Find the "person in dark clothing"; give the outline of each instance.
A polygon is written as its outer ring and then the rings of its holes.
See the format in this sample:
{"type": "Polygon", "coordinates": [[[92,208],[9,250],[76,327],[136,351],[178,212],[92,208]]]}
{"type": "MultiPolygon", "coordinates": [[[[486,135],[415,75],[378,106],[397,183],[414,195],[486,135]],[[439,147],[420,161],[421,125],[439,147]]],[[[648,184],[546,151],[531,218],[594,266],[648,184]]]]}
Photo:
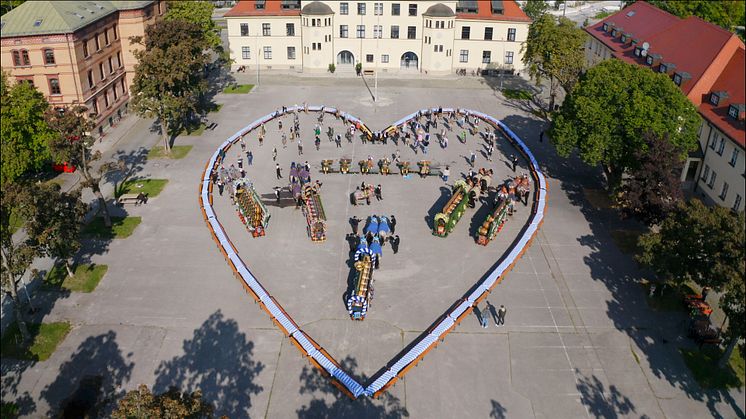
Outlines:
{"type": "Polygon", "coordinates": [[[217,184],[219,193],[220,197],[221,196],[223,195],[224,185],[223,181],[222,180],[218,180],[217,184]]]}
{"type": "Polygon", "coordinates": [[[389,219],[390,221],[390,225],[392,234],[395,233],[397,221],[394,215],[391,215],[389,219]]]}
{"type": "Polygon", "coordinates": [[[382,195],[382,188],[380,184],[378,184],[376,188],[374,190],[377,201],[381,201],[383,200],[382,195]]]}
{"type": "Polygon", "coordinates": [[[514,173],[516,171],[517,161],[518,163],[518,158],[514,155],[512,155],[512,169],[514,173]]]}
{"type": "Polygon", "coordinates": [[[396,235],[390,239],[391,246],[394,254],[397,254],[399,249],[400,242],[400,238],[399,235],[396,235]]]}
{"type": "Polygon", "coordinates": [[[279,165],[280,164],[276,164],[276,175],[277,179],[281,179],[282,178],[281,169],[279,165]]]}
{"type": "Polygon", "coordinates": [[[358,230],[360,219],[356,217],[358,216],[352,216],[349,221],[353,231],[353,233],[356,237],[358,233],[358,230]]]}

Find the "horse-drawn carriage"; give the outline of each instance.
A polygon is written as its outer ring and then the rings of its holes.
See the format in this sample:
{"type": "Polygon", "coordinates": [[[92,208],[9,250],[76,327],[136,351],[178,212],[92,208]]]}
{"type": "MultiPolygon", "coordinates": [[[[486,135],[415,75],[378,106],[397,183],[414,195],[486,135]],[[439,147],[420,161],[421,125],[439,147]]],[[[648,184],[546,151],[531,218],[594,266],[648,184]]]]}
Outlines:
{"type": "Polygon", "coordinates": [[[527,174],[523,174],[525,175],[518,176],[508,181],[508,189],[510,194],[514,196],[516,201],[524,201],[524,205],[528,205],[528,197],[530,193],[530,180],[527,174]]]}
{"type": "Polygon", "coordinates": [[[402,161],[397,164],[397,165],[399,169],[402,176],[405,176],[409,174],[410,168],[410,162],[408,161],[402,161]]]}
{"type": "Polygon", "coordinates": [[[373,185],[367,185],[363,188],[357,188],[355,192],[352,193],[351,198],[351,204],[356,205],[363,203],[370,204],[370,200],[374,195],[374,191],[375,189],[373,185]]]}
{"type": "Polygon", "coordinates": [[[453,229],[465,211],[466,205],[468,201],[467,197],[469,192],[472,188],[465,180],[459,180],[454,183],[452,195],[445,205],[442,211],[435,216],[433,222],[433,234],[440,237],[446,237],[453,229]]]}
{"type": "Polygon", "coordinates": [[[340,173],[345,174],[349,173],[350,166],[352,161],[352,159],[346,158],[342,158],[339,160],[340,168],[340,173]]]}
{"type": "Polygon", "coordinates": [[[322,173],[327,174],[333,170],[332,168],[333,160],[329,159],[326,159],[321,161],[322,173]]]}
{"type": "Polygon", "coordinates": [[[253,187],[253,185],[244,179],[240,179],[233,182],[235,190],[235,199],[237,206],[237,212],[241,221],[251,233],[253,237],[257,237],[264,236],[270,217],[266,207],[253,187]]]}
{"type": "Polygon", "coordinates": [[[379,166],[380,172],[382,175],[386,175],[390,174],[390,165],[391,161],[386,157],[382,158],[384,159],[379,160],[378,164],[379,166]]]}
{"type": "Polygon", "coordinates": [[[370,158],[366,160],[361,160],[358,162],[361,174],[369,174],[371,170],[373,167],[373,162],[370,158]]]}
{"type": "Polygon", "coordinates": [[[321,201],[318,184],[309,184],[303,186],[302,192],[303,206],[303,211],[307,221],[307,231],[310,237],[313,242],[320,242],[325,241],[326,221],[324,209],[321,201]]]}
{"type": "Polygon", "coordinates": [[[354,286],[347,301],[348,312],[352,320],[364,320],[371,301],[373,297],[373,273],[376,256],[369,247],[365,237],[361,235],[359,244],[354,256],[354,269],[357,271],[354,286]]]}
{"type": "Polygon", "coordinates": [[[418,172],[421,178],[423,178],[429,175],[431,170],[430,167],[430,163],[432,163],[428,160],[422,160],[417,163],[419,167],[419,171],[418,172]]]}

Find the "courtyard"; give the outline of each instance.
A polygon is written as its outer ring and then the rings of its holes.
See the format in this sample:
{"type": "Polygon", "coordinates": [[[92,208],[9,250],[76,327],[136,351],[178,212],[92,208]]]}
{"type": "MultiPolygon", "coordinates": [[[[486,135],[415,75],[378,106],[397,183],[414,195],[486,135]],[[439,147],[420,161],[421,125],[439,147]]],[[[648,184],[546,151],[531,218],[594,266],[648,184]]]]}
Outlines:
{"type": "MultiPolygon", "coordinates": [[[[38,316],[46,321],[71,321],[73,329],[49,360],[38,362],[3,361],[3,396],[28,397],[34,408],[26,412],[29,417],[47,416],[74,394],[84,376],[100,376],[109,395],[118,395],[143,383],[161,392],[173,384],[186,391],[200,389],[219,414],[235,417],[596,417],[743,417],[744,407],[742,391],[705,390],[698,385],[677,353],[679,347],[690,345],[683,336],[685,321],[679,314],[654,311],[648,307],[640,281],[644,278],[632,258],[616,247],[610,233],[620,221],[606,211],[593,208],[583,195],[583,188],[599,188],[599,174],[576,159],[559,159],[548,141],[538,141],[546,123],[476,78],[445,80],[380,80],[375,104],[360,80],[267,75],[250,94],[217,95],[220,111],[209,115],[215,127],[197,136],[179,136],[175,144],[194,146],[182,160],[145,160],[147,149],[161,146],[148,121],[134,119],[118,141],[103,145],[107,156],[126,156],[142,176],[170,180],[161,194],[144,205],[126,208],[127,215],[142,217],[142,222],[128,239],[87,242],[88,259],[109,266],[107,275],[92,294],[38,292],[45,304],[38,316]],[[549,198],[544,224],[523,257],[486,299],[508,309],[505,326],[482,328],[472,313],[400,381],[377,399],[349,400],[307,362],[238,283],[209,235],[196,200],[204,166],[219,145],[250,122],[278,108],[303,103],[333,106],[358,117],[376,131],[419,109],[442,106],[474,109],[501,120],[527,143],[548,179],[549,198]]],[[[492,161],[487,161],[482,142],[470,135],[462,145],[451,132],[445,150],[432,140],[426,157],[398,144],[363,144],[357,138],[339,148],[322,133],[320,151],[313,146],[314,112],[300,117],[304,154],[300,157],[294,142],[283,149],[276,120],[269,124],[263,147],[252,134],[245,139],[254,156],[252,166],[243,164],[272,215],[265,237],[251,238],[225,196],[214,195],[215,212],[250,270],[297,322],[356,379],[364,384],[423,332],[499,260],[522,228],[530,209],[521,204],[494,241],[485,247],[476,245],[473,234],[486,213],[482,205],[469,209],[447,239],[432,236],[432,218],[448,198],[450,186],[468,170],[469,151],[477,153],[475,167],[494,169],[493,187],[513,175],[508,156],[517,152],[500,137],[492,161]],[[350,321],[344,302],[350,271],[350,216],[364,219],[372,215],[396,215],[401,244],[396,254],[386,245],[380,268],[375,271],[376,295],[365,322],[350,321]],[[321,195],[328,221],[326,242],[312,243],[306,233],[306,220],[293,205],[275,205],[273,187],[286,186],[289,164],[309,161],[312,179],[323,183],[321,195]],[[320,174],[320,159],[389,157],[398,151],[410,162],[426,159],[451,167],[451,180],[400,176],[320,174]],[[348,196],[363,181],[382,186],[384,200],[352,207],[348,196]],[[272,148],[276,148],[284,179],[276,179],[272,148]]],[[[324,124],[343,134],[343,125],[327,114],[324,124]]],[[[237,144],[226,155],[230,164],[239,156],[237,144]]],[[[526,172],[526,161],[518,160],[518,173],[526,172]]]]}

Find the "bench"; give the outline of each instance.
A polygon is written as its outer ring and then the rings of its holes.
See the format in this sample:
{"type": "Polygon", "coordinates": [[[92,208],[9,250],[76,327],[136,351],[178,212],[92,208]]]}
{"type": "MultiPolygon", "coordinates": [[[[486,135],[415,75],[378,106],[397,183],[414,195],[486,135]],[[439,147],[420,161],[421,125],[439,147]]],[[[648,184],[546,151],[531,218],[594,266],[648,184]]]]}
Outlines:
{"type": "Polygon", "coordinates": [[[134,194],[130,193],[128,194],[124,194],[120,196],[117,200],[118,205],[133,204],[138,205],[142,200],[140,194],[134,194]]]}
{"type": "Polygon", "coordinates": [[[367,69],[365,70],[363,70],[364,75],[369,76],[371,76],[375,74],[375,70],[367,69]]]}

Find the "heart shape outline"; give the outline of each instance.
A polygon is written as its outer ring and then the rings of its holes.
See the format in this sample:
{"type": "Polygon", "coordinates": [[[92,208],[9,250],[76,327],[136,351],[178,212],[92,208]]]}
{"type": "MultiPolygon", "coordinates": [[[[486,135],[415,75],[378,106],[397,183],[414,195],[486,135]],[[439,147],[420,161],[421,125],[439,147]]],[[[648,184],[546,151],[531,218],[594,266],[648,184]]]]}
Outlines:
{"type": "MultiPolygon", "coordinates": [[[[545,177],[535,158],[523,141],[502,122],[491,116],[477,111],[466,109],[440,108],[445,112],[457,111],[479,118],[496,129],[501,130],[516,149],[525,157],[529,164],[529,170],[537,186],[532,205],[532,212],[513,245],[503,253],[485,279],[476,282],[465,297],[461,297],[424,332],[376,373],[365,387],[347,374],[330,354],[299,327],[291,317],[249,271],[212,209],[212,175],[218,168],[221,162],[221,151],[225,156],[229,148],[250,132],[284,114],[299,111],[324,112],[337,115],[338,109],[324,106],[292,106],[266,115],[252,122],[227,139],[215,152],[205,166],[199,189],[200,194],[198,200],[203,217],[216,244],[234,273],[246,290],[269,316],[273,322],[308,360],[341,391],[352,399],[357,399],[360,395],[376,398],[399,380],[412,368],[471,312],[504,277],[513,267],[530,245],[543,222],[547,203],[548,187],[545,177]]],[[[389,131],[406,123],[421,113],[433,112],[439,109],[431,108],[418,111],[402,118],[383,131],[389,131]]],[[[358,118],[340,111],[341,116],[357,125],[369,138],[373,132],[358,118]]]]}

